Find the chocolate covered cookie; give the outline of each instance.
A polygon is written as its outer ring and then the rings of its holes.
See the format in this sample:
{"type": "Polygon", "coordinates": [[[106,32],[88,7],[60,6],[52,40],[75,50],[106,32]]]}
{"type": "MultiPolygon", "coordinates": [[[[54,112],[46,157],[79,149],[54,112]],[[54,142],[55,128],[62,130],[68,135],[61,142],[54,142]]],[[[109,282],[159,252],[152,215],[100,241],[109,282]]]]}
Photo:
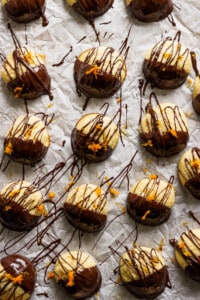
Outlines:
{"type": "Polygon", "coordinates": [[[67,295],[73,299],[84,299],[93,296],[100,289],[102,277],[95,260],[90,254],[80,251],[70,251],[63,254],[59,256],[56,262],[54,270],[55,276],[55,280],[58,284],[62,286],[66,292],[67,295]]]}
{"type": "Polygon", "coordinates": [[[93,163],[101,162],[105,160],[111,156],[113,152],[117,145],[119,138],[119,131],[117,127],[111,118],[102,114],[94,113],[89,113],[80,118],[77,122],[72,132],[71,139],[71,143],[72,149],[74,153],[77,157],[83,158],[86,162],[95,162],[93,163]]]}
{"type": "Polygon", "coordinates": [[[16,99],[21,98],[27,100],[34,99],[42,95],[47,94],[49,95],[50,99],[52,99],[51,90],[51,80],[46,68],[45,63],[45,55],[38,53],[36,53],[32,50],[25,47],[23,48],[17,48],[6,57],[4,59],[2,66],[1,72],[1,76],[7,87],[9,91],[13,94],[16,99]]]}
{"type": "Polygon", "coordinates": [[[144,178],[135,183],[133,187],[131,188],[127,198],[127,211],[130,216],[135,220],[140,223],[146,225],[159,225],[165,222],[169,219],[171,213],[171,209],[174,204],[175,194],[174,186],[172,185],[173,177],[168,181],[160,180],[157,175],[152,174],[148,178],[144,178]]]}
{"type": "Polygon", "coordinates": [[[119,53],[111,47],[104,47],[99,47],[93,48],[83,51],[77,58],[75,62],[74,69],[74,77],[78,94],[81,95],[81,93],[88,97],[101,98],[105,98],[110,97],[116,93],[120,88],[126,77],[126,67],[125,60],[120,53],[119,53]]]}
{"type": "Polygon", "coordinates": [[[50,144],[50,137],[44,122],[34,115],[30,114],[31,115],[24,115],[17,118],[9,129],[6,135],[4,142],[4,153],[8,155],[14,161],[29,165],[39,162],[46,154],[50,144]]]}
{"type": "Polygon", "coordinates": [[[171,13],[173,9],[173,5],[171,0],[125,0],[127,7],[131,14],[131,16],[143,22],[154,22],[159,21],[165,18],[171,13]]]}

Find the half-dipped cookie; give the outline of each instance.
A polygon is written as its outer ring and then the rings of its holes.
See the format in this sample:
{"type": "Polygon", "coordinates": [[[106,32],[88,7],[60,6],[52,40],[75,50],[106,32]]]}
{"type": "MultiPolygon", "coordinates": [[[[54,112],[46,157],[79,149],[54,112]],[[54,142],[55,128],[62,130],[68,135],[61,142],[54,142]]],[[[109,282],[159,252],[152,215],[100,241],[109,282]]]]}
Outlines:
{"type": "Polygon", "coordinates": [[[167,221],[171,214],[171,209],[174,204],[175,192],[173,184],[173,177],[168,181],[160,180],[157,175],[152,174],[148,178],[144,178],[135,183],[135,185],[131,188],[127,198],[127,211],[130,216],[135,220],[140,223],[146,225],[159,225],[167,221]]]}
{"type": "Polygon", "coordinates": [[[96,113],[90,113],[86,114],[78,120],[72,132],[71,139],[71,143],[72,149],[74,153],[77,157],[85,159],[85,161],[90,162],[98,163],[104,161],[112,155],[113,151],[116,147],[119,139],[119,131],[117,127],[111,118],[105,115],[96,113]]]}
{"type": "Polygon", "coordinates": [[[165,18],[171,13],[173,9],[173,5],[171,0],[125,0],[126,6],[127,4],[127,8],[130,12],[132,16],[140,21],[145,22],[154,22],[159,21],[165,18]]]}
{"type": "Polygon", "coordinates": [[[187,143],[189,136],[187,121],[185,116],[181,109],[176,105],[172,103],[159,103],[154,108],[151,103],[148,103],[146,107],[146,111],[140,121],[139,134],[142,145],[146,150],[155,156],[160,157],[169,157],[178,153],[184,149],[187,143]]]}
{"type": "Polygon", "coordinates": [[[137,246],[132,249],[127,249],[122,255],[120,261],[120,265],[119,269],[122,282],[127,289],[135,296],[142,299],[154,299],[163,292],[166,286],[170,287],[169,282],[168,270],[164,259],[160,253],[156,250],[152,248],[142,247],[137,246]]]}
{"type": "Polygon", "coordinates": [[[176,260],[179,265],[191,279],[200,282],[200,263],[199,259],[200,255],[200,229],[188,229],[187,231],[182,233],[178,241],[174,239],[170,240],[171,244],[174,246],[175,250],[175,254],[176,260]]]}
{"type": "Polygon", "coordinates": [[[180,43],[180,42],[170,38],[165,39],[160,41],[153,47],[147,51],[143,64],[143,72],[146,79],[150,83],[152,87],[156,87],[160,89],[174,89],[182,85],[185,81],[192,68],[192,63],[190,50],[180,43]]]}
{"type": "Polygon", "coordinates": [[[111,47],[97,47],[86,50],[80,54],[77,58],[75,62],[74,69],[74,77],[78,94],[81,95],[81,93],[90,98],[92,97],[97,98],[105,98],[110,97],[116,93],[120,88],[126,77],[126,67],[125,60],[120,53],[119,53],[111,47]]]}
{"type": "Polygon", "coordinates": [[[34,290],[36,278],[36,271],[34,266],[28,258],[23,256],[19,254],[12,254],[1,258],[0,263],[0,299],[5,300],[11,299],[9,300],[19,299],[28,300],[31,296],[34,290]]]}
{"type": "Polygon", "coordinates": [[[54,271],[55,276],[54,277],[56,282],[63,287],[67,295],[73,299],[84,299],[92,296],[99,291],[101,284],[101,274],[99,270],[96,262],[93,257],[89,254],[80,250],[78,251],[70,251],[60,255],[57,260],[55,264],[54,271]]]}
{"type": "Polygon", "coordinates": [[[195,198],[200,199],[200,148],[196,147],[193,147],[184,152],[181,156],[178,163],[178,175],[181,183],[195,198]]]}
{"type": "Polygon", "coordinates": [[[21,231],[27,231],[31,229],[38,223],[39,219],[42,215],[46,214],[43,203],[43,197],[40,191],[32,184],[23,180],[15,181],[4,186],[0,193],[0,222],[6,227],[12,230],[21,231]]]}
{"type": "Polygon", "coordinates": [[[6,57],[4,59],[2,66],[1,72],[1,76],[7,87],[9,91],[13,94],[15,98],[21,98],[27,100],[34,99],[47,93],[52,100],[51,90],[51,80],[46,68],[45,63],[45,55],[39,53],[35,53],[32,49],[25,48],[17,48],[6,57]]]}
{"type": "Polygon", "coordinates": [[[10,18],[14,21],[18,23],[28,23],[41,17],[43,17],[44,18],[43,22],[44,24],[42,25],[47,25],[44,15],[45,9],[45,0],[2,0],[2,5],[5,11],[10,18]]]}
{"type": "Polygon", "coordinates": [[[64,205],[64,209],[65,215],[69,222],[75,227],[83,231],[90,232],[94,232],[99,231],[105,226],[107,219],[107,198],[105,194],[100,187],[92,184],[84,184],[77,187],[70,191],[65,201],[64,205]]]}
{"type": "Polygon", "coordinates": [[[200,114],[200,76],[197,76],[195,79],[193,88],[192,99],[192,103],[193,107],[197,114],[200,114]]]}
{"type": "Polygon", "coordinates": [[[67,3],[78,13],[90,21],[99,16],[103,15],[107,10],[111,8],[114,0],[97,0],[93,1],[89,0],[66,0],[67,3]]]}
{"type": "Polygon", "coordinates": [[[4,142],[4,153],[8,155],[14,161],[29,165],[39,162],[46,154],[50,144],[50,137],[44,122],[34,115],[30,114],[31,115],[24,115],[17,118],[9,129],[6,135],[4,142]]]}

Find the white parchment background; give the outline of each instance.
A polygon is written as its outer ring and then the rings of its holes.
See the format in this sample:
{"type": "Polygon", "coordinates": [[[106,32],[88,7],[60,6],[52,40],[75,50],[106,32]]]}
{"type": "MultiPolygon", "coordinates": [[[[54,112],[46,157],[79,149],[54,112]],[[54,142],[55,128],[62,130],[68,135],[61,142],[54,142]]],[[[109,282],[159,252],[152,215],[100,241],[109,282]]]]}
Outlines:
{"type": "MultiPolygon", "coordinates": [[[[134,154],[138,150],[129,175],[130,186],[144,176],[144,169],[147,168],[147,174],[156,173],[162,178],[168,180],[171,175],[175,176],[176,199],[172,214],[168,222],[158,227],[150,228],[139,226],[138,245],[148,246],[158,248],[164,238],[163,253],[167,263],[173,289],[166,288],[163,294],[158,297],[159,300],[177,299],[184,300],[198,299],[200,294],[200,285],[187,278],[173,261],[173,250],[169,243],[169,239],[178,237],[185,229],[185,222],[191,229],[198,226],[188,215],[188,211],[192,210],[200,219],[199,202],[182,189],[177,176],[177,163],[180,155],[167,159],[158,159],[153,157],[140,147],[138,140],[138,122],[140,111],[140,103],[138,85],[138,79],[143,78],[141,69],[144,56],[146,51],[164,36],[174,36],[179,29],[181,33],[181,42],[192,50],[196,51],[198,62],[200,58],[199,42],[200,36],[199,20],[200,16],[200,3],[196,1],[174,1],[174,7],[173,16],[176,23],[176,28],[166,19],[158,23],[145,24],[131,19],[128,14],[123,0],[115,0],[113,7],[103,16],[96,19],[95,24],[100,34],[101,46],[111,46],[118,50],[126,37],[132,23],[132,27],[128,42],[129,50],[127,60],[127,77],[122,89],[122,126],[126,121],[124,106],[128,107],[127,113],[128,121],[127,136],[123,136],[124,146],[120,141],[111,159],[103,163],[85,166],[83,173],[76,185],[87,182],[99,184],[99,177],[104,171],[107,176],[117,176],[128,163],[134,154]]],[[[115,99],[120,96],[119,92],[110,99],[100,100],[91,99],[85,112],[81,111],[85,97],[78,98],[73,78],[73,64],[77,55],[84,50],[91,47],[98,46],[94,32],[88,23],[61,0],[56,1],[47,0],[46,15],[49,21],[48,27],[42,27],[40,19],[25,26],[10,22],[22,46],[28,42],[28,46],[46,55],[47,67],[52,80],[53,105],[49,107],[50,102],[48,96],[43,96],[28,103],[28,108],[31,113],[43,112],[49,115],[55,114],[54,122],[48,126],[51,137],[51,146],[46,156],[38,166],[25,168],[25,179],[33,182],[39,173],[42,177],[55,167],[56,163],[68,160],[71,154],[70,139],[71,132],[75,123],[84,113],[100,111],[103,102],[109,102],[109,108],[107,114],[112,117],[120,106],[115,99]],[[72,46],[72,51],[61,66],[57,67],[51,66],[60,61],[70,49],[72,46]]],[[[134,222],[125,214],[111,223],[103,233],[94,234],[86,234],[81,237],[81,248],[91,253],[96,259],[103,276],[102,288],[92,299],[107,300],[136,299],[123,287],[112,282],[119,279],[113,272],[118,266],[119,256],[124,250],[124,246],[131,247],[135,237],[135,233],[128,237],[134,228],[134,222]],[[118,254],[113,254],[108,246],[116,250],[118,254]],[[124,243],[120,248],[118,241],[124,243]]],[[[172,102],[178,104],[187,115],[190,132],[190,137],[187,147],[199,146],[200,132],[199,118],[193,110],[191,102],[192,85],[188,87],[187,82],[181,87],[172,91],[164,91],[154,90],[160,102],[172,102]]],[[[44,268],[55,255],[63,250],[60,244],[37,265],[37,283],[32,299],[36,300],[47,299],[69,299],[51,279],[44,283],[44,268]]],[[[0,115],[2,127],[0,132],[2,156],[4,135],[14,119],[25,113],[25,106],[23,101],[13,99],[1,80],[0,85],[0,115]]],[[[67,244],[71,237],[74,230],[67,222],[63,215],[52,224],[44,238],[48,245],[50,233],[53,242],[60,237],[63,246],[67,244]]],[[[42,248],[35,241],[30,249],[26,244],[36,235],[36,228],[17,242],[7,250],[8,255],[16,250],[32,259],[41,255],[42,248]]],[[[127,180],[124,180],[117,197],[109,197],[109,208],[108,223],[122,212],[120,207],[124,207],[128,191],[127,186],[127,180]]],[[[8,19],[1,10],[0,17],[0,46],[3,53],[7,54],[15,48],[10,33],[7,28],[8,19]]],[[[11,162],[5,171],[1,170],[1,186],[16,179],[21,179],[23,175],[21,165],[11,162]]],[[[69,181],[70,172],[66,172],[60,179],[51,186],[50,190],[56,194],[54,201],[58,201],[57,208],[61,207],[65,197],[61,197],[69,181]]],[[[4,229],[1,235],[1,257],[5,255],[4,248],[10,240],[19,234],[4,229]]],[[[69,246],[69,250],[77,250],[80,245],[77,232],[69,246]]],[[[151,90],[150,85],[146,91],[143,102],[147,104],[151,90]]],[[[47,198],[45,189],[43,189],[44,197],[47,198]]],[[[189,77],[194,80],[194,72],[189,77]]],[[[51,264],[49,271],[54,268],[51,264]]]]}

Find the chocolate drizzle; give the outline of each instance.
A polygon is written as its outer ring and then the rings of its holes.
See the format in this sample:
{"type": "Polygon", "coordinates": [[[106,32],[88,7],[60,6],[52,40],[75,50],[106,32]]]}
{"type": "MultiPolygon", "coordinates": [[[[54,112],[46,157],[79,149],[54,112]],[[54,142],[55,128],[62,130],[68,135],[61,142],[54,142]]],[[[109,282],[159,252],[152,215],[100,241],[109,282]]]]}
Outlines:
{"type": "Polygon", "coordinates": [[[8,88],[11,92],[17,98],[22,98],[28,100],[34,99],[42,95],[47,94],[49,95],[50,100],[54,99],[51,93],[51,80],[46,68],[43,62],[42,63],[41,55],[33,52],[25,47],[22,48],[9,23],[8,27],[11,33],[14,44],[16,49],[13,51],[12,56],[13,62],[6,58],[4,55],[0,54],[0,56],[3,62],[3,70],[9,80],[6,83],[8,88]],[[34,54],[35,58],[33,56],[34,54]]]}
{"type": "Polygon", "coordinates": [[[181,168],[178,169],[178,173],[179,173],[181,177],[185,178],[186,182],[185,181],[185,186],[189,191],[192,195],[198,199],[200,199],[200,172],[199,168],[200,160],[200,148],[194,147],[191,150],[191,159],[185,158],[184,161],[184,170],[181,168]],[[195,167],[195,160],[197,164],[195,167]]]}
{"type": "Polygon", "coordinates": [[[4,4],[4,8],[9,17],[13,20],[18,23],[28,23],[33,21],[42,17],[42,25],[44,26],[48,25],[48,22],[45,15],[45,0],[26,0],[22,1],[14,0],[9,0],[4,4]]]}
{"type": "Polygon", "coordinates": [[[187,143],[189,136],[187,124],[186,124],[180,109],[177,105],[167,105],[164,107],[160,105],[156,96],[153,92],[150,97],[150,101],[146,107],[146,113],[150,114],[150,119],[146,121],[146,125],[149,130],[142,129],[142,119],[140,122],[140,137],[143,145],[147,151],[156,156],[161,157],[169,157],[173,155],[178,153],[184,149],[187,143]],[[158,111],[160,112],[160,120],[155,110],[152,105],[152,99],[154,98],[157,104],[158,111]],[[165,130],[161,130],[159,126],[160,122],[165,130]],[[172,120],[169,118],[169,114],[172,115],[172,120]],[[174,124],[172,128],[172,126],[172,122],[174,124]]]}
{"type": "Polygon", "coordinates": [[[150,82],[152,87],[156,87],[162,89],[173,89],[178,87],[182,85],[185,81],[188,75],[185,69],[186,65],[191,58],[191,52],[187,47],[183,52],[180,42],[180,36],[181,34],[179,30],[174,38],[168,37],[162,41],[157,43],[152,49],[149,58],[145,58],[143,65],[143,72],[147,81],[150,82]],[[181,67],[180,64],[180,58],[181,60],[181,67]]]}
{"type": "Polygon", "coordinates": [[[173,187],[172,185],[174,180],[174,178],[172,175],[171,178],[163,189],[163,190],[159,189],[160,184],[160,180],[157,176],[155,179],[148,180],[141,191],[138,187],[140,180],[129,193],[127,199],[127,211],[131,217],[137,221],[142,224],[149,225],[159,225],[165,222],[170,218],[171,210],[166,204],[173,187]],[[148,196],[150,198],[153,193],[153,200],[148,200],[148,196]],[[158,202],[159,195],[162,195],[162,197],[158,202]],[[150,212],[144,217],[146,212],[150,212]]]}
{"type": "Polygon", "coordinates": [[[74,77],[76,85],[78,95],[81,96],[81,93],[85,94],[88,98],[92,97],[99,98],[106,98],[112,96],[121,86],[124,79],[123,74],[126,70],[125,62],[120,54],[116,55],[116,53],[114,49],[110,47],[102,48],[102,52],[100,52],[98,47],[89,50],[83,61],[78,58],[77,59],[74,66],[74,77]],[[97,73],[95,76],[94,72],[88,73],[96,65],[97,67],[97,73]],[[114,71],[117,65],[118,65],[117,71],[114,71]]]}
{"type": "Polygon", "coordinates": [[[171,244],[175,249],[183,258],[186,262],[187,265],[186,265],[185,269],[184,269],[187,275],[194,280],[200,282],[200,255],[199,257],[200,249],[200,237],[198,233],[197,235],[197,231],[188,229],[188,231],[181,234],[180,240],[178,243],[175,239],[171,239],[170,242],[171,244]]]}

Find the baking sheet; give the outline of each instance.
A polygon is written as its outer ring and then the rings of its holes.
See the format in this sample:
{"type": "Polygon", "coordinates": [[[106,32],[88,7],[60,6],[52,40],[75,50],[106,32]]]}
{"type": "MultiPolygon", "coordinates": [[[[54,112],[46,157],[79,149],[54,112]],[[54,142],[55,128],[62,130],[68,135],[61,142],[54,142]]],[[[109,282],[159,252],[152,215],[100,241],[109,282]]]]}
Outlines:
{"type": "MultiPolygon", "coordinates": [[[[2,228],[0,257],[16,252],[20,252],[35,262],[37,270],[37,281],[34,293],[31,299],[68,299],[63,291],[51,280],[47,280],[47,273],[53,269],[53,262],[57,255],[67,249],[76,250],[80,247],[94,256],[103,275],[102,289],[92,299],[108,300],[136,299],[119,284],[118,275],[114,271],[118,266],[120,253],[124,251],[124,246],[131,247],[136,237],[135,224],[124,211],[125,203],[129,187],[141,178],[148,174],[155,173],[167,181],[171,175],[175,175],[176,200],[169,221],[161,226],[150,228],[143,226],[138,227],[138,245],[146,245],[157,248],[163,243],[163,249],[162,253],[167,262],[172,289],[166,288],[164,292],[158,299],[197,299],[199,295],[199,284],[187,278],[173,261],[173,250],[169,243],[169,239],[178,237],[185,229],[186,223],[190,228],[199,227],[188,215],[188,210],[193,211],[199,219],[199,202],[183,190],[177,176],[177,164],[179,155],[166,159],[159,159],[152,156],[142,149],[138,140],[138,123],[140,111],[140,95],[137,81],[143,77],[141,69],[144,56],[147,50],[162,38],[166,36],[174,37],[179,29],[181,33],[181,42],[197,53],[197,61],[200,57],[199,48],[200,29],[199,25],[200,5],[197,1],[174,1],[174,7],[173,16],[176,26],[166,19],[158,23],[141,23],[129,17],[123,0],[115,0],[112,8],[104,15],[95,20],[96,29],[100,32],[99,38],[101,46],[112,46],[118,51],[125,41],[129,49],[126,61],[127,65],[127,77],[122,88],[122,94],[118,91],[112,98],[100,100],[91,99],[85,111],[81,110],[86,99],[77,95],[73,78],[73,64],[77,55],[84,50],[99,45],[94,32],[86,20],[79,16],[61,0],[57,1],[47,0],[46,15],[50,23],[46,27],[42,27],[40,19],[25,26],[9,21],[21,44],[25,44],[37,51],[46,54],[47,68],[52,80],[53,102],[46,95],[27,103],[30,113],[46,113],[50,119],[53,114],[55,119],[48,127],[51,137],[51,146],[46,156],[40,163],[33,167],[24,167],[12,161],[6,168],[6,158],[1,166],[1,187],[14,180],[24,178],[31,182],[36,181],[41,188],[45,199],[48,200],[48,192],[52,190],[56,194],[55,198],[47,203],[49,215],[38,227],[25,235],[2,228]],[[73,168],[73,160],[71,156],[70,135],[75,123],[84,113],[104,111],[108,107],[107,114],[112,117],[119,109],[121,110],[122,140],[118,145],[111,158],[100,164],[85,165],[81,173],[77,167],[73,168]],[[65,219],[61,209],[67,193],[67,189],[72,179],[71,174],[77,185],[88,182],[98,184],[105,181],[105,175],[113,182],[113,187],[119,191],[119,195],[115,196],[109,195],[109,210],[107,226],[104,231],[96,234],[85,234],[81,235],[71,227],[65,219]],[[61,60],[67,54],[64,63],[57,67],[52,66],[61,60]],[[116,100],[122,95],[121,104],[116,100]]],[[[191,102],[192,85],[186,83],[174,91],[162,91],[154,89],[160,102],[173,102],[180,106],[186,114],[189,126],[190,138],[186,148],[199,145],[200,132],[199,117],[193,110],[191,102]]],[[[3,140],[9,126],[16,117],[26,113],[26,107],[24,101],[13,99],[1,80],[0,85],[1,104],[0,113],[2,127],[1,132],[1,152],[3,157],[3,140]]],[[[0,50],[7,54],[15,48],[7,25],[8,19],[1,10],[0,21],[0,50]]],[[[152,90],[148,85],[143,100],[143,106],[147,103],[152,90]]],[[[194,72],[189,77],[193,82],[194,72]]],[[[105,182],[104,188],[108,188],[105,182]]]]}

